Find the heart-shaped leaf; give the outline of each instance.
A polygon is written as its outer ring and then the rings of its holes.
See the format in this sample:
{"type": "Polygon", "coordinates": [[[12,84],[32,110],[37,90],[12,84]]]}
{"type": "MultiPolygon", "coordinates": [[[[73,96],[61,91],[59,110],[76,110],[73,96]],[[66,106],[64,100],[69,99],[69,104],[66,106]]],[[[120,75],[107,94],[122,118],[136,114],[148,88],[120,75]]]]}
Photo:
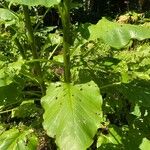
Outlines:
{"type": "Polygon", "coordinates": [[[48,7],[53,7],[51,6],[56,5],[60,3],[62,1],[60,0],[6,0],[9,1],[12,3],[23,4],[24,5],[33,6],[42,5],[48,7]]]}
{"type": "Polygon", "coordinates": [[[103,19],[99,21],[96,25],[93,25],[89,26],[89,40],[101,39],[106,43],[112,47],[119,49],[125,47],[128,43],[129,45],[130,40],[133,39],[141,40],[148,39],[150,38],[150,31],[148,27],[136,26],[138,25],[122,24],[116,23],[106,20],[108,19],[103,18],[103,19]]]}
{"type": "Polygon", "coordinates": [[[100,94],[99,89],[96,84],[92,81],[91,82],[84,84],[80,84],[76,85],[64,83],[53,83],[49,86],[45,97],[42,98],[42,105],[45,111],[44,116],[44,120],[43,124],[44,128],[49,136],[54,138],[55,137],[56,138],[56,142],[60,149],[67,150],[84,150],[86,149],[92,144],[94,135],[95,135],[98,128],[99,128],[100,122],[102,118],[102,113],[101,108],[102,102],[102,98],[100,94]]]}

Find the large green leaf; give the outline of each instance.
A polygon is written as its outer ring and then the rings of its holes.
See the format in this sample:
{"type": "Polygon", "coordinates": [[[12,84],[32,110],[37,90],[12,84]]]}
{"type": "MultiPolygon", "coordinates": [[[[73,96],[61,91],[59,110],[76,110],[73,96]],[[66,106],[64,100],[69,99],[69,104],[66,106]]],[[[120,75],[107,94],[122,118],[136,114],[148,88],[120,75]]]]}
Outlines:
{"type": "Polygon", "coordinates": [[[4,133],[0,135],[0,149],[3,150],[36,150],[38,142],[38,140],[34,133],[33,129],[19,129],[21,130],[14,128],[9,130],[4,132],[4,133]]]}
{"type": "Polygon", "coordinates": [[[23,4],[24,5],[33,6],[42,5],[47,7],[51,7],[51,6],[59,4],[61,0],[6,0],[9,1],[12,3],[23,4]]]}
{"type": "Polygon", "coordinates": [[[61,83],[52,83],[48,88],[46,96],[42,98],[42,105],[45,111],[44,116],[44,120],[43,124],[44,128],[49,136],[54,137],[56,138],[56,142],[60,149],[67,150],[84,150],[90,146],[92,144],[94,135],[99,127],[101,119],[102,119],[102,113],[101,109],[102,101],[99,90],[96,84],[92,81],[91,82],[84,84],[80,84],[76,85],[61,83]]]}
{"type": "Polygon", "coordinates": [[[149,28],[135,25],[125,24],[121,24],[112,22],[107,20],[108,19],[103,18],[103,19],[99,21],[96,25],[93,25],[89,26],[89,34],[90,32],[89,40],[101,39],[106,43],[110,45],[110,46],[115,48],[118,49],[125,47],[128,43],[129,45],[130,40],[133,39],[141,40],[148,39],[150,38],[150,32],[149,28]]]}

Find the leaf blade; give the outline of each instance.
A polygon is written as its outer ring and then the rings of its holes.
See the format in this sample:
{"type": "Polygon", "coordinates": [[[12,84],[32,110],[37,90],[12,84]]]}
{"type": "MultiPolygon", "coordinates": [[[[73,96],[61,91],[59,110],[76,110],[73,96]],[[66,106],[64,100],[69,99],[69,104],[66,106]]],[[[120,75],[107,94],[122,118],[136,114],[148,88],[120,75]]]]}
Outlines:
{"type": "Polygon", "coordinates": [[[67,150],[71,148],[72,150],[83,149],[83,150],[89,147],[92,143],[94,135],[96,132],[100,122],[100,118],[102,114],[101,109],[102,102],[102,98],[100,96],[98,87],[93,83],[95,82],[89,82],[89,83],[77,85],[59,83],[55,84],[53,84],[48,88],[46,96],[42,98],[42,105],[45,110],[44,116],[44,120],[43,124],[44,128],[47,132],[48,135],[52,137],[56,137],[56,142],[60,148],[61,149],[67,150]]]}
{"type": "Polygon", "coordinates": [[[47,0],[6,0],[9,1],[12,3],[23,4],[21,5],[35,6],[42,5],[47,7],[51,7],[60,3],[61,0],[49,0],[51,1],[47,0]]]}

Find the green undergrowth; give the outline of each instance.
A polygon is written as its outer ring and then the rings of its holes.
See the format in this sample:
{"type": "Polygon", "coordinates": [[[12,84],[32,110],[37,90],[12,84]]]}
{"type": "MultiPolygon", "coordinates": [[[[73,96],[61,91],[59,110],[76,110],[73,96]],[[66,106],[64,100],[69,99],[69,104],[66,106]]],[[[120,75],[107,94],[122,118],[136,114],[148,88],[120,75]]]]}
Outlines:
{"type": "Polygon", "coordinates": [[[88,23],[84,24],[78,23],[73,25],[70,20],[70,13],[74,9],[82,7],[81,3],[76,3],[70,0],[59,1],[53,0],[49,2],[41,0],[36,1],[12,0],[8,0],[0,9],[0,107],[0,150],[39,150],[43,149],[80,150],[99,150],[103,149],[107,150],[112,149],[117,150],[148,150],[150,143],[150,137],[149,133],[150,127],[150,101],[150,45],[149,41],[150,35],[150,31],[146,21],[130,24],[121,23],[103,18],[96,24],[92,24],[88,23]],[[56,8],[60,16],[62,24],[62,27],[55,26],[45,27],[42,20],[44,16],[40,16],[36,8],[40,8],[39,4],[48,7],[47,11],[52,7],[56,8]],[[11,6],[15,6],[18,8],[15,12],[11,6]]]}

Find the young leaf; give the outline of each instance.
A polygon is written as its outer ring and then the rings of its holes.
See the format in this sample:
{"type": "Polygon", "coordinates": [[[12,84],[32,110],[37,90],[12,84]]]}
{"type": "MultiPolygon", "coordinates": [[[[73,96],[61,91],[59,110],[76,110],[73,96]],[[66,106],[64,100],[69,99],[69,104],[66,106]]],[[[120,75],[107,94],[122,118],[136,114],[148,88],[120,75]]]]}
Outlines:
{"type": "Polygon", "coordinates": [[[125,47],[128,43],[129,45],[130,40],[135,39],[140,40],[149,39],[150,37],[150,32],[149,28],[140,26],[133,25],[127,24],[121,24],[112,22],[107,20],[108,19],[103,18],[103,19],[99,21],[96,25],[92,25],[89,27],[90,37],[89,35],[89,40],[101,39],[106,43],[112,47],[119,49],[125,47]]]}
{"type": "Polygon", "coordinates": [[[35,132],[31,129],[25,129],[21,130],[14,128],[12,129],[11,129],[7,131],[3,132],[4,133],[0,135],[0,149],[3,150],[7,150],[5,149],[10,150],[36,150],[37,144],[38,144],[38,140],[36,136],[35,136],[33,132],[35,132]]]}
{"type": "Polygon", "coordinates": [[[59,4],[61,0],[6,0],[9,1],[12,3],[23,4],[24,5],[33,6],[42,5],[48,7],[53,7],[51,6],[59,4]]]}
{"type": "Polygon", "coordinates": [[[100,124],[101,119],[102,115],[101,104],[102,106],[102,98],[100,95],[99,90],[95,83],[93,81],[88,83],[75,85],[64,83],[52,83],[48,88],[46,96],[42,98],[42,105],[45,111],[44,116],[44,120],[43,124],[44,128],[49,136],[54,138],[55,137],[56,138],[56,142],[60,149],[67,150],[84,150],[89,147],[92,143],[93,142],[93,138],[100,124]]]}

